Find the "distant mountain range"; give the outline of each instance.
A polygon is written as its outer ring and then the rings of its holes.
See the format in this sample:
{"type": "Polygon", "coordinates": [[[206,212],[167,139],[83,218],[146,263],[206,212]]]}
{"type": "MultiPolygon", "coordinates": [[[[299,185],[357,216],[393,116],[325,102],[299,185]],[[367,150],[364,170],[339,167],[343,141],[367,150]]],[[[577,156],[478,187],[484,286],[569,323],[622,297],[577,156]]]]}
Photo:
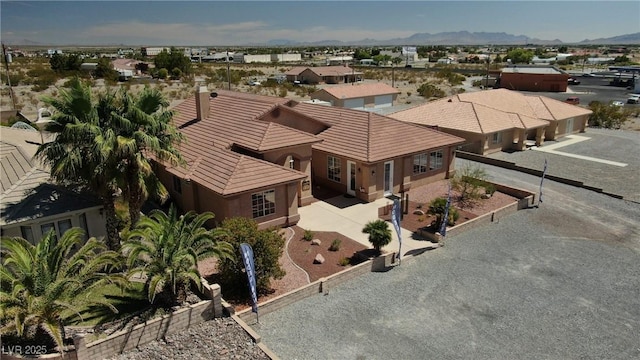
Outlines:
{"type": "MultiPolygon", "coordinates": [[[[559,39],[546,40],[528,37],[524,35],[515,35],[502,32],[479,32],[457,31],[458,32],[424,33],[417,33],[405,38],[397,38],[385,40],[369,39],[369,38],[356,41],[326,40],[311,42],[304,42],[285,39],[274,39],[265,43],[237,44],[236,46],[329,46],[345,46],[354,45],[371,46],[434,45],[524,45],[528,44],[549,45],[573,44],[578,45],[640,45],[640,32],[606,38],[586,39],[579,42],[564,42],[559,39]]],[[[25,39],[18,41],[6,41],[7,45],[40,46],[52,45],[25,39]]],[[[97,46],[131,46],[135,44],[122,44],[93,44],[97,46]]],[[[217,44],[199,45],[193,44],[193,46],[214,46],[217,44]]]]}
{"type": "Polygon", "coordinates": [[[500,45],[514,45],[537,44],[543,45],[564,44],[601,44],[605,45],[624,44],[635,45],[640,43],[640,32],[638,33],[617,36],[608,38],[602,38],[591,40],[587,39],[577,43],[565,43],[559,39],[549,40],[544,40],[535,38],[531,38],[524,35],[514,35],[503,32],[477,32],[459,31],[457,32],[444,32],[432,34],[428,33],[417,33],[405,38],[397,38],[385,40],[367,39],[346,42],[338,40],[327,40],[312,42],[305,42],[293,41],[285,39],[278,39],[269,41],[266,45],[271,46],[280,46],[313,45],[321,46],[328,45],[430,45],[487,45],[491,44],[500,45]]]}

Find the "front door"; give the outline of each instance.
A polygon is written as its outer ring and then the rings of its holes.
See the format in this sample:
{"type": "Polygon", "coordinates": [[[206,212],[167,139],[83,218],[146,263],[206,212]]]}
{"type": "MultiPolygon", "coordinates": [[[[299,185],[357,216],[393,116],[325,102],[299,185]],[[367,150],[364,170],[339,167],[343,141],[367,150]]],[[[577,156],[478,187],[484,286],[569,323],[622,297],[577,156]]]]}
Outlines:
{"type": "Polygon", "coordinates": [[[357,171],[355,163],[351,161],[347,161],[347,185],[348,183],[347,189],[347,193],[351,195],[355,196],[356,192],[356,171],[357,171]]]}
{"type": "Polygon", "coordinates": [[[394,194],[393,193],[393,161],[389,161],[384,163],[384,194],[385,196],[394,194]]]}
{"type": "Polygon", "coordinates": [[[567,120],[566,125],[566,134],[571,134],[573,131],[573,118],[571,118],[567,120]]]}

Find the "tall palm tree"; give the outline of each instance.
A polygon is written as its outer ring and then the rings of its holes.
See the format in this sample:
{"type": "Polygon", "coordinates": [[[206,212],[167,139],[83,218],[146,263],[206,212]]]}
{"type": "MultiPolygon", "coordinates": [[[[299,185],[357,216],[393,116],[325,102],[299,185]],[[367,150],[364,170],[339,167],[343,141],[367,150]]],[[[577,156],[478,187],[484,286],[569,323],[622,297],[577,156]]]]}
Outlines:
{"type": "MultiPolygon", "coordinates": [[[[0,267],[0,317],[3,325],[0,329],[1,334],[15,333],[19,336],[39,328],[47,332],[62,352],[65,337],[63,312],[71,311],[75,313],[80,306],[95,303],[105,305],[117,312],[115,308],[104,300],[91,300],[85,295],[108,283],[119,283],[122,287],[126,284],[124,276],[109,273],[120,265],[120,254],[112,251],[107,251],[103,243],[92,237],[84,244],[83,231],[78,228],[72,228],[64,233],[59,240],[52,230],[35,246],[22,238],[2,238],[1,249],[3,261],[0,267]]],[[[90,298],[95,299],[95,294],[90,298]]]]}
{"type": "Polygon", "coordinates": [[[375,220],[367,223],[363,229],[362,232],[369,235],[368,239],[372,244],[379,255],[382,247],[388,245],[391,241],[392,237],[390,227],[389,229],[388,223],[382,220],[375,220]]]}
{"type": "Polygon", "coordinates": [[[210,257],[216,257],[224,259],[233,257],[233,247],[224,240],[227,233],[219,229],[208,230],[203,227],[206,222],[215,216],[210,212],[199,214],[189,212],[182,216],[178,215],[176,209],[172,206],[167,214],[159,210],[155,210],[147,217],[142,217],[127,237],[123,245],[123,252],[127,259],[126,263],[130,270],[130,276],[137,275],[146,276],[145,288],[150,302],[159,307],[166,307],[179,304],[186,299],[187,291],[192,284],[201,289],[202,285],[198,268],[198,261],[210,257]]]}
{"type": "Polygon", "coordinates": [[[52,118],[53,122],[47,125],[46,130],[55,134],[54,140],[40,146],[35,156],[50,167],[51,175],[58,183],[86,188],[101,198],[106,216],[107,244],[110,249],[118,249],[120,242],[118,228],[118,220],[115,209],[115,201],[122,172],[118,168],[120,164],[115,155],[118,137],[111,126],[113,115],[117,109],[113,93],[101,93],[96,100],[89,86],[74,77],[68,89],[60,89],[58,98],[44,97],[43,101],[57,110],[52,118]]]}
{"type": "Polygon", "coordinates": [[[123,90],[118,94],[109,91],[99,94],[95,100],[90,87],[74,78],[69,89],[61,89],[59,98],[44,98],[45,102],[57,110],[53,118],[54,122],[47,126],[47,130],[57,134],[53,141],[40,146],[36,156],[50,166],[52,177],[61,183],[80,185],[90,189],[102,199],[106,217],[107,243],[110,249],[116,250],[121,246],[115,204],[118,194],[122,193],[129,204],[130,221],[132,225],[138,221],[142,204],[151,194],[165,199],[167,192],[153,172],[149,156],[175,164],[183,162],[176,146],[183,138],[171,121],[174,112],[167,110],[168,102],[157,89],[146,88],[136,97],[123,90]]]}
{"type": "Polygon", "coordinates": [[[133,96],[125,91],[121,92],[119,101],[120,109],[114,117],[118,133],[117,153],[124,161],[124,182],[122,187],[129,206],[130,223],[132,227],[136,224],[140,217],[140,211],[145,200],[151,195],[163,200],[168,196],[168,192],[153,172],[150,160],[150,155],[162,161],[176,165],[182,163],[183,159],[176,146],[184,139],[182,135],[172,123],[173,111],[167,110],[169,103],[159,90],[145,87],[140,94],[133,96]]]}

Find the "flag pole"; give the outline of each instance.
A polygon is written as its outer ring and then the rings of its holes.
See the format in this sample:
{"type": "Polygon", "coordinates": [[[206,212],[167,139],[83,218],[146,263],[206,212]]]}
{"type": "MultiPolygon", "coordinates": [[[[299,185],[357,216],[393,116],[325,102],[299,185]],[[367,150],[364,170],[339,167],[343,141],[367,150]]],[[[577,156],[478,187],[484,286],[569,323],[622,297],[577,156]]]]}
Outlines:
{"type": "Polygon", "coordinates": [[[540,208],[539,207],[540,205],[543,201],[542,197],[543,195],[542,188],[543,190],[543,183],[547,170],[547,160],[545,157],[545,159],[542,176],[541,177],[539,192],[538,203],[536,207],[540,208]]]}

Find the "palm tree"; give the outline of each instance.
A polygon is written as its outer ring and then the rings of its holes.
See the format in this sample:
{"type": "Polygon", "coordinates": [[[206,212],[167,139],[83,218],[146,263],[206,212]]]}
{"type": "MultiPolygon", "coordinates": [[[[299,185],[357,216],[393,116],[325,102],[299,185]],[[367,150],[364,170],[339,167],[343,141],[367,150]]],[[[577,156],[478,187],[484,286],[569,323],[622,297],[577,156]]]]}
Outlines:
{"type": "Polygon", "coordinates": [[[170,163],[174,165],[183,163],[182,156],[174,145],[178,144],[184,139],[182,135],[172,123],[173,111],[167,110],[169,103],[159,90],[145,87],[139,95],[133,96],[122,90],[119,103],[121,107],[114,117],[118,135],[118,156],[124,160],[124,180],[122,187],[129,206],[130,223],[132,227],[136,224],[140,217],[140,211],[145,200],[151,195],[163,200],[168,196],[168,192],[153,172],[149,156],[152,156],[161,161],[170,163]]]}
{"type": "Polygon", "coordinates": [[[117,313],[115,308],[104,300],[90,300],[86,295],[108,283],[116,283],[122,286],[126,284],[124,276],[108,273],[120,265],[120,254],[112,251],[107,251],[103,243],[94,238],[89,239],[83,246],[84,232],[78,228],[72,228],[64,233],[60,240],[51,230],[36,246],[21,237],[3,238],[1,246],[3,261],[0,267],[0,317],[3,325],[0,329],[1,334],[15,333],[19,336],[40,329],[44,330],[53,340],[62,353],[65,336],[63,313],[70,311],[79,315],[76,309],[84,305],[95,303],[107,306],[117,313]]]}
{"type": "Polygon", "coordinates": [[[228,242],[221,240],[226,237],[226,232],[219,229],[208,230],[203,227],[206,222],[215,216],[210,212],[199,214],[191,211],[179,217],[174,206],[170,207],[168,214],[156,209],[147,217],[142,217],[127,237],[123,245],[123,252],[127,258],[127,265],[130,270],[129,276],[146,276],[145,290],[151,303],[158,306],[167,307],[182,303],[186,299],[187,291],[192,284],[201,289],[202,285],[197,261],[211,257],[216,257],[225,259],[233,257],[233,248],[228,242]]]}
{"type": "Polygon", "coordinates": [[[364,233],[369,234],[369,242],[371,242],[375,250],[380,254],[382,247],[388,245],[391,241],[392,237],[390,227],[389,229],[388,223],[382,220],[374,220],[376,221],[371,221],[366,224],[362,231],[364,233]]]}
{"type": "Polygon", "coordinates": [[[60,89],[60,99],[44,98],[45,102],[57,110],[47,130],[56,134],[55,140],[40,146],[36,156],[50,166],[52,176],[57,182],[84,186],[99,196],[102,200],[106,215],[107,243],[110,249],[116,250],[120,247],[119,223],[115,208],[115,200],[121,192],[129,204],[130,221],[132,225],[138,221],[142,204],[151,194],[166,199],[167,192],[153,172],[149,156],[175,164],[182,163],[182,158],[174,145],[184,139],[171,122],[173,112],[166,110],[168,103],[159,91],[145,88],[138,97],[130,95],[123,89],[118,95],[111,92],[102,93],[94,100],[90,87],[74,78],[69,89],[60,89]]]}
{"type": "Polygon", "coordinates": [[[86,188],[96,194],[102,201],[106,217],[107,245],[112,251],[119,248],[118,220],[115,209],[115,199],[119,191],[118,183],[122,173],[118,168],[119,163],[115,155],[118,137],[111,126],[113,114],[116,110],[113,93],[100,94],[96,102],[89,86],[74,77],[68,89],[60,89],[59,98],[44,97],[44,102],[56,109],[52,123],[47,125],[46,130],[55,134],[55,139],[40,146],[35,156],[49,166],[52,178],[62,184],[86,188]]]}

